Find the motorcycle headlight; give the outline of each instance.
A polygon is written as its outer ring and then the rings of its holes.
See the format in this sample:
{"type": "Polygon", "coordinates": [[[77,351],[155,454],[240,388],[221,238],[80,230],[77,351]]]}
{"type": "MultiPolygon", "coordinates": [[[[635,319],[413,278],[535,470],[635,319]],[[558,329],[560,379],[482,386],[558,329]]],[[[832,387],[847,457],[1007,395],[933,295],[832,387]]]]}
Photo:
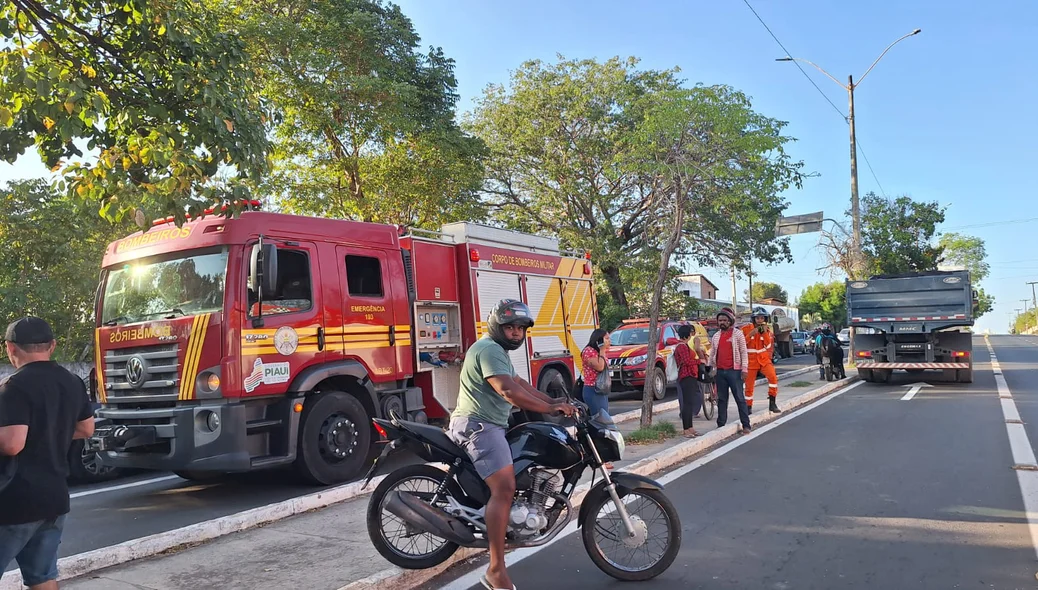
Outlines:
{"type": "Polygon", "coordinates": [[[647,360],[647,355],[639,355],[641,356],[629,357],[627,360],[626,365],[635,365],[643,363],[647,360]]]}
{"type": "Polygon", "coordinates": [[[606,430],[604,433],[605,437],[613,441],[617,445],[619,458],[621,460],[623,459],[625,448],[625,442],[621,433],[617,430],[606,430]]]}

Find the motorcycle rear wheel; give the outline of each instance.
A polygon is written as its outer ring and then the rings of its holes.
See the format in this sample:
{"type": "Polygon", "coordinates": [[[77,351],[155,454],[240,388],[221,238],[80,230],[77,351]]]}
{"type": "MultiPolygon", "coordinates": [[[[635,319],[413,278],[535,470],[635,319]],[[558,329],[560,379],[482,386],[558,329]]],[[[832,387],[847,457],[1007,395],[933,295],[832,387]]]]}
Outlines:
{"type": "MultiPolygon", "coordinates": [[[[384,508],[386,496],[392,491],[408,492],[428,503],[433,493],[447,476],[446,472],[430,465],[412,465],[395,470],[385,477],[372,494],[367,508],[367,530],[372,544],[381,555],[393,564],[405,569],[427,569],[443,563],[457,551],[458,545],[431,534],[415,530],[384,508]],[[399,526],[399,538],[387,531],[387,526],[399,526]],[[412,544],[407,538],[416,539],[412,544]]],[[[452,480],[447,482],[446,489],[436,506],[446,506],[444,498],[448,495],[457,498],[463,493],[457,483],[452,480]]]]}
{"type": "MultiPolygon", "coordinates": [[[[594,501],[596,505],[591,505],[581,526],[583,543],[589,556],[596,566],[609,576],[622,581],[645,581],[655,578],[669,568],[677,556],[681,546],[681,528],[679,515],[673,504],[663,492],[651,489],[636,489],[621,497],[636,524],[636,530],[646,522],[638,509],[643,502],[650,507],[654,506],[663,518],[650,520],[650,522],[664,522],[667,529],[664,535],[665,548],[662,554],[643,567],[625,567],[607,555],[601,546],[600,539],[612,543],[623,553],[625,542],[619,536],[624,534],[624,527],[609,495],[600,495],[594,501]],[[602,523],[608,519],[613,526],[608,527],[602,523]],[[599,518],[604,509],[608,512],[599,518]],[[631,496],[641,496],[632,501],[631,496]]],[[[638,549],[649,545],[646,537],[638,549]]],[[[646,525],[646,535],[651,534],[646,525]]]]}

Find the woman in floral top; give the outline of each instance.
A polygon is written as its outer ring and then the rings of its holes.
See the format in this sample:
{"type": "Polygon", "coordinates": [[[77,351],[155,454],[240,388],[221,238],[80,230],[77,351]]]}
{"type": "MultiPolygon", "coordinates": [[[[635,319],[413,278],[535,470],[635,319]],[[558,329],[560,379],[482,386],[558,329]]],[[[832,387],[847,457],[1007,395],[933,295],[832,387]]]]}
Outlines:
{"type": "Polygon", "coordinates": [[[680,412],[685,436],[690,438],[700,436],[693,427],[693,417],[699,413],[703,404],[703,394],[697,379],[700,359],[689,343],[692,333],[692,325],[681,325],[677,331],[678,337],[682,342],[675,346],[674,355],[678,370],[679,400],[680,412]]]}
{"type": "Polygon", "coordinates": [[[592,332],[588,343],[581,353],[583,382],[583,394],[584,400],[587,404],[592,415],[597,415],[602,409],[608,413],[608,395],[597,390],[595,384],[600,372],[607,370],[608,363],[604,355],[610,344],[610,336],[605,330],[597,329],[592,332]]]}
{"type": "MultiPolygon", "coordinates": [[[[582,363],[583,389],[583,398],[593,416],[604,410],[608,415],[608,394],[600,392],[596,389],[595,384],[600,372],[608,370],[608,363],[604,355],[610,345],[610,338],[609,333],[601,329],[597,329],[592,332],[588,344],[583,350],[581,356],[582,363]]],[[[614,466],[610,463],[606,463],[604,467],[611,470],[614,466]]]]}

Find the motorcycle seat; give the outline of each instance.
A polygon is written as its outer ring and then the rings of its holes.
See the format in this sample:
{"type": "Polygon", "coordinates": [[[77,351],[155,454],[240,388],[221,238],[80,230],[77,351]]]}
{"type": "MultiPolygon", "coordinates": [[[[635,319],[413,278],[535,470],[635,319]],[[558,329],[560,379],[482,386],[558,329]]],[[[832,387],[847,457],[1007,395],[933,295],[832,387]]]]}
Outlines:
{"type": "Polygon", "coordinates": [[[455,456],[464,459],[468,459],[467,453],[461,448],[447,435],[446,431],[439,427],[421,423],[408,421],[400,421],[400,426],[413,434],[455,456]]]}

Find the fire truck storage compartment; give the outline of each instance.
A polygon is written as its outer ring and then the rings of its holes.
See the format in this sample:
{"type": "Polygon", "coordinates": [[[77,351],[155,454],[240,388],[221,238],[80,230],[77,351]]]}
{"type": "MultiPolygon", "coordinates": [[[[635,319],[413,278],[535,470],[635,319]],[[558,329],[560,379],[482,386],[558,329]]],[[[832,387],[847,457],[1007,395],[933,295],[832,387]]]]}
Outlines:
{"type": "MultiPolygon", "coordinates": [[[[524,300],[521,293],[521,275],[508,272],[500,272],[477,270],[475,274],[476,289],[479,306],[477,337],[481,337],[486,334],[488,329],[486,321],[490,312],[497,303],[503,299],[524,300]]],[[[530,370],[527,345],[508,352],[517,375],[530,382],[530,370]]]]}

